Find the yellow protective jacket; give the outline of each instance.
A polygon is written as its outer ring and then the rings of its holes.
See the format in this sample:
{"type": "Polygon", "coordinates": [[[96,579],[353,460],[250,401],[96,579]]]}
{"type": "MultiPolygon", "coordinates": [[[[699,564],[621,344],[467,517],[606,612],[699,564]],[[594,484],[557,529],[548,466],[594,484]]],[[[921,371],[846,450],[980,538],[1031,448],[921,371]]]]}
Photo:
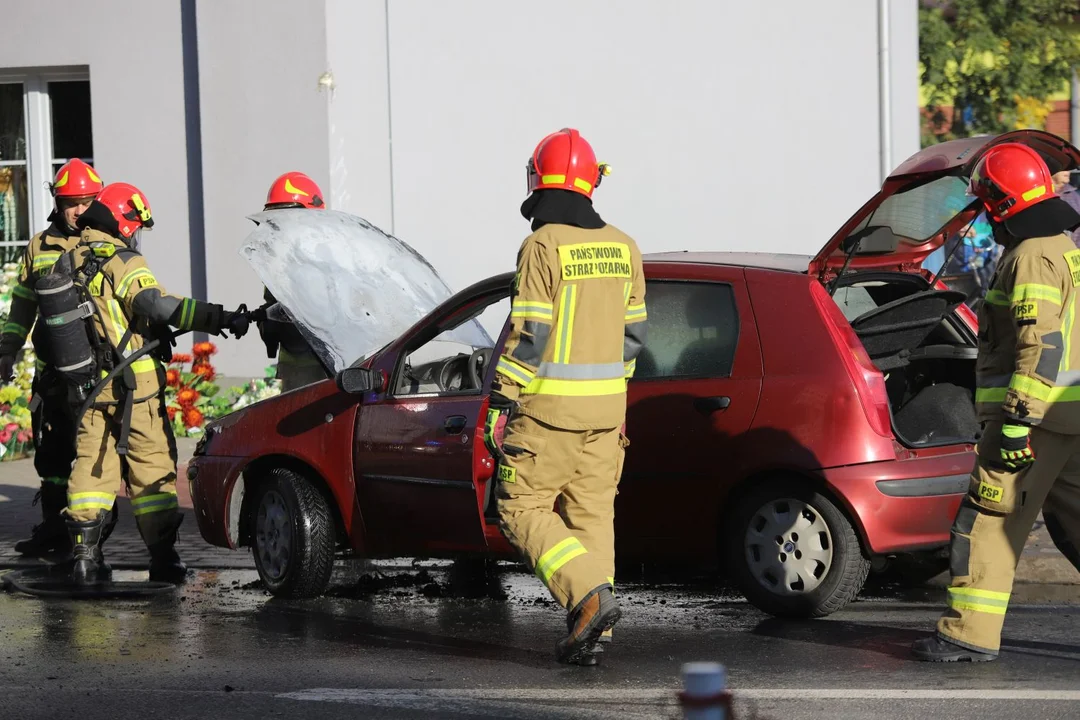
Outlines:
{"type": "MultiPolygon", "coordinates": [[[[34,283],[43,275],[47,274],[51,267],[62,255],[75,247],[80,239],[78,235],[70,236],[54,222],[49,228],[33,237],[24,249],[20,263],[18,282],[12,290],[12,300],[7,320],[0,335],[0,355],[15,355],[24,345],[27,337],[35,324],[38,309],[34,283]]],[[[45,349],[40,342],[35,342],[35,349],[41,362],[46,359],[45,349]]]]}
{"type": "Polygon", "coordinates": [[[588,230],[561,224],[547,224],[525,239],[519,251],[511,311],[511,328],[503,355],[497,360],[497,392],[518,402],[518,411],[552,426],[573,430],[606,429],[619,427],[625,419],[627,380],[633,375],[635,360],[644,342],[646,325],[645,286],[640,252],[634,240],[612,226],[588,230]]]}
{"type": "Polygon", "coordinates": [[[1015,422],[1040,426],[1050,431],[1065,434],[1080,434],[1080,333],[1076,321],[1077,289],[1080,285],[1080,252],[1067,234],[1026,239],[1009,248],[1001,259],[979,315],[979,344],[976,401],[980,420],[1015,422]]]}
{"type": "MultiPolygon", "coordinates": [[[[77,247],[53,267],[53,271],[77,272],[93,258],[101,262],[98,272],[88,279],[87,287],[96,312],[90,318],[99,341],[127,356],[143,347],[151,327],[169,325],[184,330],[198,330],[218,334],[223,324],[222,307],[193,299],[169,295],[161,288],[142,255],[106,233],[91,229],[84,229],[77,247]]],[[[131,367],[137,380],[133,398],[136,402],[151,398],[161,390],[164,374],[161,362],[149,354],[133,362],[131,367]]],[[[103,391],[96,402],[103,404],[116,403],[121,397],[120,379],[103,391]]]]}

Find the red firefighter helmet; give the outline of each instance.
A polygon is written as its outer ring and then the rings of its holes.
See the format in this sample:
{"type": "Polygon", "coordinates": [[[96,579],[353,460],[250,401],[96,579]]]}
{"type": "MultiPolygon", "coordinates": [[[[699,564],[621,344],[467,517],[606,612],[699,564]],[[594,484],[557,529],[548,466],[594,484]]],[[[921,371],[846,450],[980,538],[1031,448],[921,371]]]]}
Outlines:
{"type": "Polygon", "coordinates": [[[991,148],[977,163],[971,175],[969,192],[981,200],[992,220],[1002,222],[1026,209],[1043,202],[1058,197],[1053,191],[1051,174],[1046,163],[1034,149],[1020,143],[1005,143],[991,148]]]}
{"type": "Polygon", "coordinates": [[[151,228],[153,224],[151,209],[145,195],[134,186],[126,183],[114,183],[104,187],[86,213],[92,218],[102,214],[93,207],[97,205],[106,210],[116,224],[116,229],[124,239],[129,239],[141,228],[151,228]]]}
{"type": "Polygon", "coordinates": [[[597,163],[596,156],[591,146],[576,129],[565,128],[551,134],[540,141],[527,165],[527,187],[529,193],[543,189],[563,189],[579,193],[591,198],[594,188],[599,186],[601,178],[610,174],[610,166],[597,163]]]}
{"type": "Polygon", "coordinates": [[[53,182],[50,186],[50,190],[55,198],[68,197],[85,197],[97,195],[103,188],[103,182],[91,166],[81,160],[76,158],[64,164],[58,171],[53,182]]]}
{"type": "Polygon", "coordinates": [[[291,207],[304,207],[314,209],[325,209],[325,205],[320,188],[311,178],[302,173],[293,171],[286,173],[277,178],[271,186],[268,192],[264,209],[291,207]]]}

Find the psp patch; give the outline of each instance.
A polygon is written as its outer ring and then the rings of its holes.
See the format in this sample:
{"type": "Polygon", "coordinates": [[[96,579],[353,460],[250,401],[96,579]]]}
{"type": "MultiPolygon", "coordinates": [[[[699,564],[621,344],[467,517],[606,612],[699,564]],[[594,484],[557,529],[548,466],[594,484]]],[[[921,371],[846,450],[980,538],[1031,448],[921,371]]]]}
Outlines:
{"type": "Polygon", "coordinates": [[[141,289],[145,289],[150,287],[154,287],[158,286],[158,282],[155,277],[151,276],[149,277],[145,277],[138,280],[139,285],[141,289]]]}
{"type": "Polygon", "coordinates": [[[1072,281],[1074,287],[1080,287],[1080,250],[1073,250],[1063,254],[1069,266],[1072,281]]]}
{"type": "Polygon", "coordinates": [[[498,470],[498,478],[501,482],[510,483],[516,483],[516,469],[512,467],[504,465],[499,465],[498,470]]]}
{"type": "Polygon", "coordinates": [[[978,489],[978,493],[981,498],[997,503],[1001,502],[1003,495],[1003,488],[992,485],[985,482],[981,482],[978,489]]]}
{"type": "Polygon", "coordinates": [[[1013,306],[1014,319],[1021,324],[1034,324],[1038,316],[1038,306],[1036,302],[1032,301],[1019,302],[1013,306]]]}

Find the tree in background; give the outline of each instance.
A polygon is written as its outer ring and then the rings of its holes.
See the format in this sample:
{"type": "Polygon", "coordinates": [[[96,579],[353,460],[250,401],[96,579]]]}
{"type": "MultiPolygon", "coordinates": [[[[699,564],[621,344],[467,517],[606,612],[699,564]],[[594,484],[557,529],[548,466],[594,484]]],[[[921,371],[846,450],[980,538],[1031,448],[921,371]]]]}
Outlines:
{"type": "Polygon", "coordinates": [[[1080,43],[1072,26],[1074,14],[1080,12],[1080,0],[923,0],[920,9],[920,45],[921,81],[929,96],[926,108],[932,131],[924,137],[924,144],[985,133],[994,134],[1021,128],[1043,128],[1053,105],[1047,98],[1063,89],[1072,76],[1074,66],[1080,65],[1080,43]],[[944,108],[953,107],[951,125],[944,108]]]}

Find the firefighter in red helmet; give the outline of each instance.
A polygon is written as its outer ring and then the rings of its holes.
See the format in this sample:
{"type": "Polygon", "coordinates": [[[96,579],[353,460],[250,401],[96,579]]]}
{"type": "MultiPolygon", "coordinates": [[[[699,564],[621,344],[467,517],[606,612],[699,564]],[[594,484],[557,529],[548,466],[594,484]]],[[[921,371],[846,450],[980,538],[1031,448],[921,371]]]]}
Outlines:
{"type": "Polygon", "coordinates": [[[645,288],[640,251],[632,238],[603,221],[592,206],[592,194],[608,171],[576,129],[563,129],[542,139],[527,164],[527,198],[520,209],[533,228],[519,250],[511,306],[511,330],[497,366],[486,430],[487,445],[498,460],[498,512],[502,531],[567,612],[568,635],[556,645],[558,661],[592,666],[598,662],[601,638],[619,620],[620,610],[614,596],[614,500],[627,441],[623,433],[627,383],[645,338],[645,288]],[[498,428],[506,422],[501,442],[498,428]],[[551,511],[558,500],[559,513],[551,511]]]}
{"type": "MultiPolygon", "coordinates": [[[[282,383],[282,392],[287,391],[332,377],[296,326],[291,323],[265,318],[265,311],[277,301],[270,291],[264,287],[264,305],[257,310],[257,326],[270,358],[278,357],[277,376],[282,383]]],[[[320,188],[311,178],[301,172],[288,172],[277,178],[269,189],[264,210],[292,208],[326,209],[320,188]]]]}
{"type": "Polygon", "coordinates": [[[17,543],[14,548],[19,554],[36,555],[64,551],[69,547],[68,536],[61,513],[66,504],[68,480],[74,458],[75,426],[67,401],[65,384],[59,381],[41,339],[40,326],[35,325],[38,313],[38,302],[34,287],[36,282],[62,254],[74,248],[79,243],[78,219],[102,189],[102,181],[92,167],[79,159],[72,159],[59,169],[51,186],[55,207],[49,218],[51,225],[30,240],[22,253],[18,283],[13,290],[9,316],[0,336],[0,383],[11,380],[16,357],[32,327],[34,345],[38,358],[32,389],[34,399],[32,417],[35,468],[42,482],[39,493],[43,522],[34,527],[30,537],[17,543]]]}
{"type": "MultiPolygon", "coordinates": [[[[50,305],[69,291],[78,310],[48,311],[42,294],[42,315],[48,312],[44,341],[57,358],[58,371],[73,391],[106,382],[77,427],[76,459],[67,488],[67,528],[73,547],[73,578],[77,583],[106,580],[111,575],[101,549],[115,520],[114,507],[122,470],[126,468],[133,515],[150,555],[150,579],[181,583],[187,571],[174,548],[181,519],[176,491],[177,454],[163,395],[165,371],[157,354],[138,355],[153,331],[166,326],[223,335],[227,328],[236,338],[246,333],[248,320],[243,312],[226,312],[221,306],[166,293],[138,250],[140,234],[155,224],[147,196],[127,183],[106,185],[78,220],[80,243],[56,261],[49,274],[38,283],[39,290],[48,283],[50,305]]],[[[84,405],[92,400],[85,392],[84,405]]]]}
{"type": "Polygon", "coordinates": [[[1080,214],[1053,193],[1050,168],[1040,155],[1027,145],[1007,142],[988,149],[972,171],[970,192],[980,200],[1004,251],[979,314],[979,351],[976,370],[976,407],[984,428],[968,490],[951,528],[949,607],[939,621],[935,635],[917,641],[912,649],[918,659],[937,662],[984,661],[996,659],[1017,562],[1036,517],[1041,509],[1055,544],[1080,570],[1080,393],[1080,326],[1074,320],[1080,285],[1080,253],[1067,233],[1080,225],[1080,214]]]}

